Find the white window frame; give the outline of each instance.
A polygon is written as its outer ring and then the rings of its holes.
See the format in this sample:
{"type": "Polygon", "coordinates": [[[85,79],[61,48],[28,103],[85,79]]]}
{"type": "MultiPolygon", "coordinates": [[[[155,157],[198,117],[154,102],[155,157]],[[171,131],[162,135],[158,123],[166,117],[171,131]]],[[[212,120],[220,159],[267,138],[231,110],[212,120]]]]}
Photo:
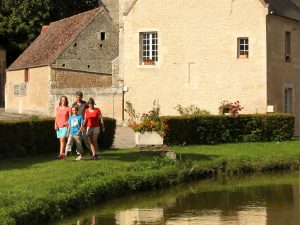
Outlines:
{"type": "Polygon", "coordinates": [[[14,85],[14,96],[26,96],[27,92],[27,86],[25,82],[21,83],[14,85]]]}
{"type": "Polygon", "coordinates": [[[293,88],[288,87],[284,89],[284,112],[287,113],[292,113],[293,111],[293,88]]]}
{"type": "Polygon", "coordinates": [[[238,46],[238,55],[237,53],[238,58],[249,58],[249,38],[247,37],[239,37],[237,42],[238,46]]]}
{"type": "Polygon", "coordinates": [[[145,65],[145,61],[149,60],[153,62],[154,65],[157,61],[158,63],[158,32],[156,31],[152,31],[154,32],[140,32],[140,38],[141,44],[140,42],[141,52],[140,62],[145,65]]]}

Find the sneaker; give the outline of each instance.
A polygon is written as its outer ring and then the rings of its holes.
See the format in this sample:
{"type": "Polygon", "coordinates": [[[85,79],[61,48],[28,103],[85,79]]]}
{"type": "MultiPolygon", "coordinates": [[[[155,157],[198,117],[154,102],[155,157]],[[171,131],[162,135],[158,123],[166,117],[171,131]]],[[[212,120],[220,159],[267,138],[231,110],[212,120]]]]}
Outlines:
{"type": "Polygon", "coordinates": [[[58,155],[57,158],[58,159],[64,159],[65,158],[65,154],[63,153],[62,153],[58,155]]]}
{"type": "Polygon", "coordinates": [[[92,156],[92,160],[97,160],[98,159],[98,155],[96,154],[92,156]]]}
{"type": "Polygon", "coordinates": [[[83,159],[84,158],[80,155],[75,159],[78,161],[83,159]]]}

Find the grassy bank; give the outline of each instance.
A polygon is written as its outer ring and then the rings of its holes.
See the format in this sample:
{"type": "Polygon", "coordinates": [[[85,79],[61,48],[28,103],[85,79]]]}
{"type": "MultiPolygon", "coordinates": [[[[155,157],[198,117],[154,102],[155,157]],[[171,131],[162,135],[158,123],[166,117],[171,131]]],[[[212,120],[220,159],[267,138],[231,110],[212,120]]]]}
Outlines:
{"type": "Polygon", "coordinates": [[[174,161],[159,157],[157,153],[151,152],[141,152],[134,150],[110,151],[101,152],[102,159],[98,161],[92,161],[88,160],[78,161],[73,157],[61,161],[53,159],[54,155],[40,156],[22,159],[0,161],[0,224],[42,224],[46,221],[52,220],[72,213],[83,207],[134,191],[152,189],[162,186],[174,185],[191,179],[221,174],[232,174],[280,169],[294,170],[299,168],[300,162],[299,141],[275,143],[250,143],[209,146],[172,147],[176,151],[178,160],[174,161]]]}

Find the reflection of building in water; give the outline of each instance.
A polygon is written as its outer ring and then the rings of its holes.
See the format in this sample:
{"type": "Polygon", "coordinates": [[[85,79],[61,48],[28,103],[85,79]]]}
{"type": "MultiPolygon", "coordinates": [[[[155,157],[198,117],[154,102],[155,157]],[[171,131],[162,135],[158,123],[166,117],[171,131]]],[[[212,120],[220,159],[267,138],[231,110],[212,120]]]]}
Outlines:
{"type": "Polygon", "coordinates": [[[289,225],[300,224],[300,213],[299,190],[300,188],[298,184],[293,185],[282,185],[277,187],[272,192],[272,196],[269,197],[266,202],[268,218],[267,225],[272,225],[276,224],[281,225],[289,225]],[[276,201],[272,201],[272,199],[276,199],[276,201]]]}
{"type": "Polygon", "coordinates": [[[153,224],[159,224],[163,223],[164,219],[164,215],[163,210],[162,208],[144,209],[139,209],[135,208],[137,209],[131,209],[123,211],[117,212],[116,217],[117,224],[122,225],[134,225],[145,224],[149,225],[153,224]]]}
{"type": "Polygon", "coordinates": [[[190,214],[189,212],[182,215],[182,217],[170,219],[164,224],[169,225],[200,225],[198,224],[205,225],[246,225],[244,224],[251,225],[266,225],[266,216],[267,218],[266,208],[262,207],[257,207],[253,208],[249,206],[238,211],[231,211],[225,215],[221,211],[217,210],[202,211],[200,215],[195,215],[196,212],[192,212],[190,217],[188,214],[190,214]]]}

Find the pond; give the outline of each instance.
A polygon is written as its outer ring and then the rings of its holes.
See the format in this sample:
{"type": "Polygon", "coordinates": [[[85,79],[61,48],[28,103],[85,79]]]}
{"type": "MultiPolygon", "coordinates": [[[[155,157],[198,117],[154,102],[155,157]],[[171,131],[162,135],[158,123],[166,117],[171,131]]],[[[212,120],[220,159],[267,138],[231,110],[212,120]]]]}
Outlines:
{"type": "Polygon", "coordinates": [[[78,215],[58,221],[51,225],[300,225],[299,177],[299,173],[270,173],[262,175],[257,174],[239,177],[224,177],[190,183],[155,191],[132,194],[126,197],[116,199],[79,213],[78,215]]]}

